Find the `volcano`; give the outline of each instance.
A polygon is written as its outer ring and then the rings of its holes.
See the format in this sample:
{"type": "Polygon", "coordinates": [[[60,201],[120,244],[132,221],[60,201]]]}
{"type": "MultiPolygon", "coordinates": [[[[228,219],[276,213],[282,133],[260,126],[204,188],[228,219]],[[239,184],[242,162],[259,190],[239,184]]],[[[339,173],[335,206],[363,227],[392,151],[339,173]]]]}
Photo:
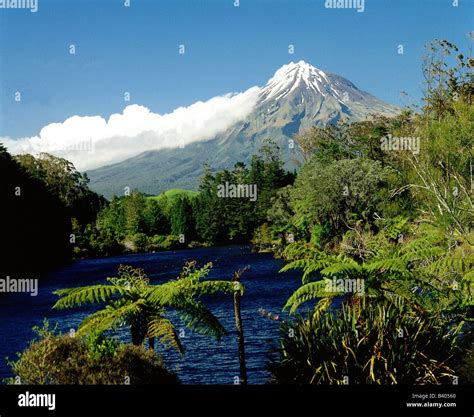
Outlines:
{"type": "Polygon", "coordinates": [[[157,194],[172,187],[197,190],[204,163],[214,171],[232,167],[238,161],[248,162],[266,140],[270,139],[279,145],[287,168],[295,168],[295,163],[300,157],[297,149],[291,145],[291,139],[295,134],[312,126],[322,126],[336,123],[342,119],[352,122],[365,120],[370,114],[393,116],[399,112],[399,108],[384,102],[370,94],[357,88],[352,82],[338,75],[323,71],[303,61],[282,65],[258,92],[258,99],[252,111],[245,119],[234,124],[224,132],[208,140],[189,144],[183,147],[145,152],[121,162],[89,171],[90,187],[108,197],[118,194],[122,194],[125,187],[151,194],[157,194]]]}

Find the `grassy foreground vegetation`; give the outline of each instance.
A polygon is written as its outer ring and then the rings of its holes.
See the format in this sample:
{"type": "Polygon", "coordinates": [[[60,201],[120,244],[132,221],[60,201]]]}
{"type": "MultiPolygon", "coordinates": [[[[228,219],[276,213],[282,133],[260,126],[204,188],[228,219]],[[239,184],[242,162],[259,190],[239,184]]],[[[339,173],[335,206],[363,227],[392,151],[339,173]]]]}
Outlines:
{"type": "Polygon", "coordinates": [[[269,365],[276,383],[295,384],[433,384],[446,383],[451,384],[457,373],[453,370],[462,364],[462,348],[456,340],[459,333],[457,328],[452,329],[441,319],[421,316],[399,305],[385,301],[376,302],[368,297],[362,299],[357,303],[346,303],[333,314],[310,314],[308,318],[300,317],[291,323],[283,324],[281,331],[281,348],[279,360],[269,365]]]}

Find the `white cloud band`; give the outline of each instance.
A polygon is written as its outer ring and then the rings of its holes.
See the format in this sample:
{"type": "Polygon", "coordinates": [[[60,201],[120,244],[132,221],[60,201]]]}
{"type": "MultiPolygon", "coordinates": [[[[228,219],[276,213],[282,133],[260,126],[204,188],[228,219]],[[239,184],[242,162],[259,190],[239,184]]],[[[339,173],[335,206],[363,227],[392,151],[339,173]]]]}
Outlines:
{"type": "Polygon", "coordinates": [[[44,127],[38,136],[17,139],[0,138],[10,152],[14,154],[28,153],[35,154],[46,152],[63,157],[73,162],[78,170],[92,169],[124,160],[146,151],[183,146],[194,142],[210,140],[215,136],[249,115],[257,102],[260,88],[254,87],[242,93],[214,97],[204,102],[200,101],[186,107],[179,107],[170,113],[162,115],[151,112],[148,108],[138,105],[127,106],[121,114],[112,114],[107,121],[102,116],[73,116],[60,123],[53,123],[44,127]]]}

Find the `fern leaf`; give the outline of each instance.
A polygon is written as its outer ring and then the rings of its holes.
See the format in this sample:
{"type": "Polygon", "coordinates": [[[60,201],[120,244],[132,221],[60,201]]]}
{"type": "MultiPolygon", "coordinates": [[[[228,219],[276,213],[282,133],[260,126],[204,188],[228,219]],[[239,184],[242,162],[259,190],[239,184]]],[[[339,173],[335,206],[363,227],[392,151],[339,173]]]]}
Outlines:
{"type": "Polygon", "coordinates": [[[115,327],[123,322],[126,322],[128,317],[132,315],[138,315],[142,312],[143,300],[137,300],[136,302],[122,306],[118,308],[113,308],[109,307],[96,313],[93,315],[85,319],[80,325],[77,333],[78,335],[87,333],[94,330],[101,332],[115,327]]]}
{"type": "Polygon", "coordinates": [[[59,289],[53,293],[61,297],[54,305],[52,309],[64,309],[71,308],[87,304],[91,304],[105,302],[111,299],[114,294],[118,294],[119,292],[118,288],[112,285],[97,285],[93,286],[63,289],[59,289]]]}
{"type": "Polygon", "coordinates": [[[216,317],[206,308],[200,302],[193,300],[186,300],[186,304],[179,306],[175,306],[175,308],[178,312],[181,319],[185,322],[186,326],[200,334],[212,336],[218,340],[227,333],[225,329],[216,317]]]}
{"type": "Polygon", "coordinates": [[[318,298],[332,297],[338,293],[330,292],[326,290],[328,283],[331,283],[331,280],[327,279],[323,279],[316,282],[312,282],[304,285],[299,288],[292,294],[283,308],[283,310],[290,308],[290,314],[294,313],[299,306],[308,301],[318,298]]]}
{"type": "Polygon", "coordinates": [[[165,345],[176,349],[179,353],[184,354],[184,349],[176,332],[174,326],[171,321],[165,318],[161,317],[155,317],[149,322],[148,327],[148,331],[147,336],[151,338],[156,337],[165,345]]]}
{"type": "Polygon", "coordinates": [[[235,281],[213,280],[207,280],[198,283],[197,287],[196,296],[209,295],[213,295],[218,293],[227,294],[233,294],[238,289],[243,295],[244,286],[239,282],[235,281]]]}

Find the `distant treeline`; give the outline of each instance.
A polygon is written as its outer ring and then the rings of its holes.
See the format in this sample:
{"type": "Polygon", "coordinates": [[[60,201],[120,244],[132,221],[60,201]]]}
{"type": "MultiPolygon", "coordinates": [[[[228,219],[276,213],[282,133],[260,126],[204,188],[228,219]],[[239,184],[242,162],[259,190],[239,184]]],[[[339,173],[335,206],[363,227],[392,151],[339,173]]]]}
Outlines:
{"type": "Polygon", "coordinates": [[[248,168],[244,163],[237,163],[232,170],[225,170],[213,174],[209,167],[205,167],[198,192],[183,190],[171,190],[158,196],[148,196],[134,190],[128,195],[114,197],[111,202],[98,213],[96,221],[83,226],[76,224],[75,231],[79,237],[75,251],[78,256],[105,256],[124,251],[147,251],[250,242],[256,228],[266,222],[267,214],[279,189],[293,183],[295,174],[284,171],[277,147],[264,146],[258,155],[253,157],[248,168]],[[227,183],[230,187],[234,186],[247,191],[249,186],[257,192],[255,200],[244,194],[238,196],[221,194],[218,189],[227,183]]]}

